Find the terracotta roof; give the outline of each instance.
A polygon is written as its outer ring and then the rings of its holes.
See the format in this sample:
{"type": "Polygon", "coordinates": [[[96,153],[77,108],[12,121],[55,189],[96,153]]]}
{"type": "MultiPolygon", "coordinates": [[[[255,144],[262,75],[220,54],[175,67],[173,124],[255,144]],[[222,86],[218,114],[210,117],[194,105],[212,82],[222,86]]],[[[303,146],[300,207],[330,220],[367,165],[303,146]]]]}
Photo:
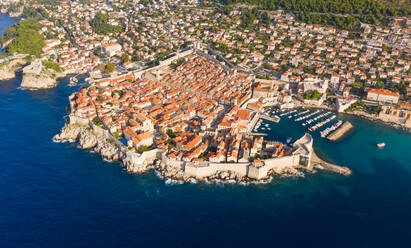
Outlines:
{"type": "Polygon", "coordinates": [[[368,92],[371,93],[369,92],[376,94],[386,95],[398,97],[401,95],[399,93],[393,92],[389,90],[385,89],[369,89],[368,92]]]}

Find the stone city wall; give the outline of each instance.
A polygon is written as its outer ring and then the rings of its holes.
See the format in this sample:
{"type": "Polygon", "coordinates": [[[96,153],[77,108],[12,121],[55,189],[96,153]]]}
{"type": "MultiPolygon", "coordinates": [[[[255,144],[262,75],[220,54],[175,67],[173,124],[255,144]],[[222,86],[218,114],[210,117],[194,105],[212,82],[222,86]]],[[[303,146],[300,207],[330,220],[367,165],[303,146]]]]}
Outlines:
{"type": "Polygon", "coordinates": [[[135,78],[141,78],[146,72],[157,70],[165,66],[167,66],[171,64],[174,61],[181,58],[189,55],[193,53],[194,51],[194,49],[189,49],[189,50],[182,52],[177,53],[172,57],[170,58],[159,62],[159,65],[141,70],[133,72],[135,78]]]}
{"type": "Polygon", "coordinates": [[[297,166],[299,161],[299,155],[291,155],[293,156],[288,156],[263,160],[265,164],[264,166],[258,167],[251,165],[248,172],[248,177],[258,180],[259,180],[267,176],[270,171],[273,170],[276,172],[280,172],[292,167],[297,166]]]}
{"type": "Polygon", "coordinates": [[[141,154],[135,152],[129,151],[126,152],[126,156],[128,161],[126,164],[126,167],[127,171],[134,173],[139,173],[144,172],[146,171],[148,166],[153,164],[156,160],[161,158],[161,153],[163,152],[159,149],[155,149],[148,151],[144,152],[141,154]]]}
{"type": "Polygon", "coordinates": [[[199,167],[188,165],[185,166],[185,175],[197,178],[198,179],[202,179],[213,175],[220,171],[230,171],[235,174],[242,177],[247,176],[248,169],[249,163],[209,163],[209,165],[207,166],[199,167]]]}
{"type": "Polygon", "coordinates": [[[85,125],[89,125],[90,121],[88,118],[84,118],[73,115],[69,115],[68,117],[69,121],[69,124],[74,124],[85,125]]]}

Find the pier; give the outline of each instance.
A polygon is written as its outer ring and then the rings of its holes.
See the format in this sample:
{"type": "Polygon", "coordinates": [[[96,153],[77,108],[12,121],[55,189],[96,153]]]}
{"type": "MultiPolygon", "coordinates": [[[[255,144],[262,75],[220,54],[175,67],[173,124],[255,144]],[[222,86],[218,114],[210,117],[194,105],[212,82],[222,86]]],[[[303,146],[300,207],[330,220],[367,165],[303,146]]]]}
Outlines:
{"type": "Polygon", "coordinates": [[[313,149],[311,153],[311,164],[312,166],[319,165],[327,169],[344,175],[348,176],[352,174],[351,170],[348,167],[344,166],[339,166],[325,161],[318,157],[318,156],[313,149]]]}
{"type": "Polygon", "coordinates": [[[253,131],[259,119],[262,119],[267,120],[272,122],[277,123],[280,121],[280,118],[272,117],[268,116],[263,114],[257,113],[253,118],[250,123],[249,126],[248,132],[250,133],[254,133],[253,131]]]}

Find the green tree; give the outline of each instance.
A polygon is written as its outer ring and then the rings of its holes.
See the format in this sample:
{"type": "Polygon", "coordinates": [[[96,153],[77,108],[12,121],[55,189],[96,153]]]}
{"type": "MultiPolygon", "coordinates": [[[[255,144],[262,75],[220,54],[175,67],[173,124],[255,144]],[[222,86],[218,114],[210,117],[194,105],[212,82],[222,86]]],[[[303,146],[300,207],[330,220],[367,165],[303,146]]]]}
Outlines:
{"type": "Polygon", "coordinates": [[[37,57],[40,57],[42,53],[42,49],[45,44],[43,36],[38,32],[42,26],[34,19],[26,19],[10,26],[4,33],[0,38],[0,43],[5,43],[11,41],[6,48],[6,52],[11,55],[15,53],[26,54],[33,55],[37,57]]]}
{"type": "Polygon", "coordinates": [[[57,72],[62,72],[64,69],[60,67],[60,65],[50,60],[46,60],[48,61],[42,61],[42,65],[47,69],[51,69],[57,72]]]}
{"type": "Polygon", "coordinates": [[[103,73],[107,74],[113,72],[115,69],[115,65],[113,64],[108,64],[106,65],[105,66],[103,72],[103,73]]]}
{"type": "Polygon", "coordinates": [[[96,14],[96,16],[90,22],[90,26],[92,27],[93,31],[97,33],[97,34],[101,34],[116,33],[121,32],[122,28],[121,26],[115,26],[108,23],[109,21],[109,16],[108,14],[104,14],[100,12],[96,14]]]}
{"type": "Polygon", "coordinates": [[[309,100],[314,100],[318,99],[321,95],[321,93],[317,90],[315,90],[311,92],[305,92],[304,97],[304,99],[309,100]]]}
{"type": "Polygon", "coordinates": [[[380,81],[379,80],[376,84],[376,88],[380,89],[384,88],[384,82],[380,81]]]}
{"type": "Polygon", "coordinates": [[[103,124],[101,120],[97,117],[97,116],[93,118],[92,121],[95,125],[100,126],[104,125],[103,124]]]}
{"type": "Polygon", "coordinates": [[[151,150],[150,149],[150,147],[145,145],[143,145],[139,147],[138,150],[139,153],[143,153],[143,152],[151,150]]]}
{"type": "Polygon", "coordinates": [[[129,62],[130,60],[130,58],[128,54],[127,53],[123,53],[121,56],[121,59],[122,63],[129,62]]]}
{"type": "Polygon", "coordinates": [[[173,131],[172,129],[168,129],[166,133],[170,138],[175,138],[176,136],[176,135],[173,131]]]}

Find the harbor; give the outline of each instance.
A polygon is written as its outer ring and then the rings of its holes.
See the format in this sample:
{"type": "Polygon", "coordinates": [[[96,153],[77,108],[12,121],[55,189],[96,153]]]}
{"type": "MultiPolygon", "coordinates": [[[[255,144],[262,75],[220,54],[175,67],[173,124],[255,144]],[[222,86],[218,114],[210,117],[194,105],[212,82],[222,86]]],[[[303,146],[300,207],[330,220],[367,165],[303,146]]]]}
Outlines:
{"type": "MultiPolygon", "coordinates": [[[[265,114],[258,115],[252,133],[257,135],[266,134],[265,139],[269,142],[276,142],[292,148],[294,144],[292,140],[297,140],[299,135],[310,134],[316,142],[323,139],[326,143],[329,140],[335,140],[339,139],[348,133],[354,127],[351,123],[343,120],[335,113],[328,110],[298,108],[285,110],[271,109],[266,110],[265,114]],[[273,122],[271,118],[275,118],[280,121],[273,122]]],[[[352,174],[351,170],[346,166],[342,166],[326,161],[318,156],[316,151],[312,148],[309,167],[303,166],[301,168],[312,172],[314,168],[321,168],[348,176],[352,174]]]]}
{"type": "Polygon", "coordinates": [[[295,123],[302,127],[307,132],[311,132],[314,136],[318,135],[321,138],[325,139],[332,134],[334,135],[327,140],[338,140],[348,133],[353,127],[348,124],[343,125],[344,121],[335,113],[331,111],[322,109],[316,109],[297,108],[293,109],[282,110],[274,109],[270,109],[266,110],[265,114],[260,114],[254,118],[256,118],[252,129],[251,129],[253,133],[264,133],[269,132],[273,129],[272,122],[277,123],[285,121],[290,121],[295,123]]]}
{"type": "Polygon", "coordinates": [[[253,118],[253,119],[250,123],[250,130],[249,128],[250,133],[254,133],[251,135],[257,135],[261,136],[263,134],[258,134],[257,130],[259,130],[261,126],[261,130],[266,130],[270,131],[269,125],[270,124],[266,123],[262,126],[261,125],[264,120],[269,122],[276,123],[280,122],[280,117],[279,117],[275,115],[271,116],[267,114],[261,114],[257,113],[253,118]]]}

